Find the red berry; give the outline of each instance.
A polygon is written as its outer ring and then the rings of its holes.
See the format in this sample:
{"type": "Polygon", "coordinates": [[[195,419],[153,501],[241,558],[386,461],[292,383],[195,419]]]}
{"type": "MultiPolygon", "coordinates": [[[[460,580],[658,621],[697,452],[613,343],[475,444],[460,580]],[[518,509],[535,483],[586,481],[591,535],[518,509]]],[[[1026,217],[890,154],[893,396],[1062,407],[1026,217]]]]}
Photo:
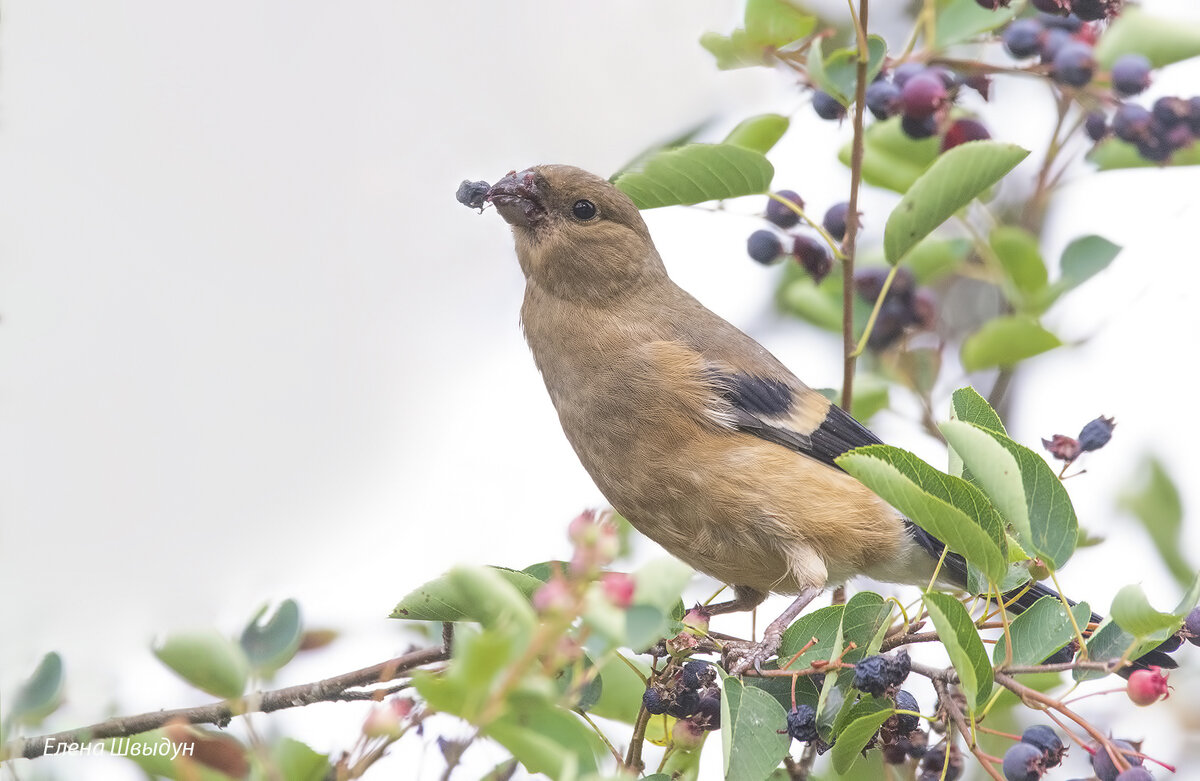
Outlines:
{"type": "Polygon", "coordinates": [[[1169,695],[1168,676],[1160,667],[1152,665],[1147,669],[1140,669],[1135,671],[1130,675],[1127,687],[1127,693],[1132,702],[1140,706],[1148,706],[1169,695]]]}
{"type": "Polygon", "coordinates": [[[943,136],[941,148],[944,152],[963,143],[971,141],[985,140],[991,138],[989,131],[981,122],[968,118],[960,118],[951,123],[943,136]]]}
{"type": "Polygon", "coordinates": [[[928,70],[911,78],[906,82],[901,91],[901,102],[905,116],[915,119],[922,119],[932,116],[945,102],[947,98],[946,86],[940,74],[928,70]]]}

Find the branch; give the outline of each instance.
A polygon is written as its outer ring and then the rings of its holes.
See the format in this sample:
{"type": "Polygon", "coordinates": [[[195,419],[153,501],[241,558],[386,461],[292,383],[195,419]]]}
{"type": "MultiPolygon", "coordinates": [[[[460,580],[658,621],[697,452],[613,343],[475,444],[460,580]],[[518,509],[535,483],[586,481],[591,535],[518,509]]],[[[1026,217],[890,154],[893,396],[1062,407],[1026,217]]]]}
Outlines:
{"type": "MultiPolygon", "coordinates": [[[[843,263],[843,344],[844,361],[841,405],[847,412],[851,411],[856,355],[856,345],[853,332],[854,282],[854,269],[859,228],[858,204],[864,153],[864,118],[866,82],[869,60],[869,52],[867,46],[868,0],[859,0],[859,9],[854,23],[859,44],[859,55],[856,65],[856,82],[853,118],[853,136],[851,152],[851,180],[847,215],[846,232],[843,244],[845,256],[843,263]]],[[[855,10],[851,1],[850,8],[853,16],[855,10]]]]}
{"type": "Polygon", "coordinates": [[[293,686],[202,706],[150,712],[126,717],[118,717],[82,728],[29,738],[17,738],[0,749],[0,762],[16,757],[32,759],[47,754],[47,745],[77,743],[107,738],[131,736],[164,726],[171,721],[182,720],[191,724],[213,724],[224,727],[233,717],[255,712],[265,713],[322,702],[380,699],[388,690],[354,691],[350,690],[395,680],[403,673],[420,666],[449,659],[449,653],[444,646],[417,650],[375,665],[315,682],[293,686]]]}

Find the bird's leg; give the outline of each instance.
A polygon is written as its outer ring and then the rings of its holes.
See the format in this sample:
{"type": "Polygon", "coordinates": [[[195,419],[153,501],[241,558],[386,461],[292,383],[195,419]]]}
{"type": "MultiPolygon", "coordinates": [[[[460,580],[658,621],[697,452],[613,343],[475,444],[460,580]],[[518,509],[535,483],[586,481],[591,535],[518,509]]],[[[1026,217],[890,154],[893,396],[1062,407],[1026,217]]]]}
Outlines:
{"type": "Polygon", "coordinates": [[[748,611],[754,609],[766,599],[766,593],[744,586],[734,586],[734,599],[712,605],[701,606],[700,609],[709,616],[727,613],[748,611]]]}
{"type": "Polygon", "coordinates": [[[778,651],[784,632],[794,619],[803,611],[805,607],[823,591],[822,587],[811,586],[804,589],[779,617],[768,625],[760,642],[747,654],[738,659],[730,670],[730,674],[737,675],[744,673],[752,666],[757,670],[761,668],[761,664],[778,651]]]}

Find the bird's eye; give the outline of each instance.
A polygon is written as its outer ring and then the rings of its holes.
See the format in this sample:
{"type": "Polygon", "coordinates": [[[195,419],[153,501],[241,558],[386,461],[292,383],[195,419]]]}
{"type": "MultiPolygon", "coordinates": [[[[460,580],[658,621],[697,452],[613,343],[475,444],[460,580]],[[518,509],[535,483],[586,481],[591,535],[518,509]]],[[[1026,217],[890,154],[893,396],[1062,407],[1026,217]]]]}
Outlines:
{"type": "Polygon", "coordinates": [[[590,201],[582,198],[574,203],[572,209],[572,213],[575,218],[582,221],[589,220],[596,216],[597,211],[596,206],[590,201]]]}

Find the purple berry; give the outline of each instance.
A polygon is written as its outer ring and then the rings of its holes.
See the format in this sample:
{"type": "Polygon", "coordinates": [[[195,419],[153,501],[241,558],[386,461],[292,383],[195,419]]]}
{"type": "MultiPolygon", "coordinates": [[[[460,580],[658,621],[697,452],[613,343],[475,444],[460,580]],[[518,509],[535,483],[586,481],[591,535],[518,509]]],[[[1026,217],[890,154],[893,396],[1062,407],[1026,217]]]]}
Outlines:
{"type": "MultiPolygon", "coordinates": [[[[768,198],[766,209],[766,219],[780,228],[787,229],[796,225],[800,219],[799,215],[789,207],[773,198],[768,198]]],[[[800,209],[804,209],[804,201],[795,191],[787,190],[780,190],[776,195],[794,204],[800,209]]]]}
{"type": "MultiPolygon", "coordinates": [[[[1077,15],[1066,13],[1047,12],[1034,17],[1048,29],[1060,29],[1072,33],[1079,32],[1083,26],[1083,22],[1077,15]]],[[[1065,0],[1069,4],[1069,0],[1065,0]]]]}
{"type": "Polygon", "coordinates": [[[1188,123],[1193,133],[1200,137],[1200,97],[1192,97],[1189,101],[1188,123]]]}
{"type": "Polygon", "coordinates": [[[865,102],[867,107],[877,119],[884,120],[897,113],[900,106],[900,89],[893,83],[883,80],[873,82],[867,88],[865,94],[865,102]]]}
{"type": "Polygon", "coordinates": [[[991,139],[990,133],[980,121],[968,118],[960,118],[951,123],[946,130],[942,140],[941,148],[943,152],[966,142],[991,139]]]}
{"type": "Polygon", "coordinates": [[[1116,15],[1120,10],[1124,0],[1072,0],[1071,9],[1074,14],[1084,21],[1096,21],[1116,15]]]}
{"type": "Polygon", "coordinates": [[[1153,781],[1153,777],[1149,771],[1141,766],[1134,766],[1122,772],[1116,777],[1115,781],[1153,781]]]}
{"type": "Polygon", "coordinates": [[[904,115],[901,119],[901,127],[904,133],[910,138],[915,140],[919,140],[932,137],[937,134],[938,126],[935,117],[931,116],[920,118],[904,115]]]}
{"type": "Polygon", "coordinates": [[[701,697],[694,718],[702,724],[706,729],[711,730],[719,729],[721,713],[721,700],[719,691],[715,694],[707,693],[701,697]]]}
{"type": "Polygon", "coordinates": [[[832,270],[832,259],[825,243],[805,234],[795,235],[792,253],[799,263],[809,274],[818,284],[832,270]]]}
{"type": "Polygon", "coordinates": [[[800,704],[790,710],[787,715],[787,733],[793,739],[803,742],[809,742],[818,738],[816,723],[816,714],[814,709],[806,704],[800,704]]]}
{"type": "Polygon", "coordinates": [[[1191,112],[1191,106],[1189,101],[1176,97],[1161,97],[1153,103],[1151,111],[1153,118],[1167,129],[1188,122],[1191,112]]]}
{"type": "Polygon", "coordinates": [[[910,78],[925,71],[926,67],[923,63],[915,62],[906,62],[896,67],[893,71],[892,80],[896,87],[902,89],[910,78]]]}
{"type": "Polygon", "coordinates": [[[1028,728],[1022,733],[1021,742],[1037,748],[1042,754],[1045,768],[1054,767],[1060,764],[1066,750],[1061,740],[1053,729],[1045,725],[1035,725],[1028,728]]]}
{"type": "Polygon", "coordinates": [[[1147,161],[1159,163],[1165,163],[1170,157],[1173,151],[1163,136],[1152,132],[1148,137],[1135,142],[1135,146],[1140,156],[1147,161]]]}
{"type": "Polygon", "coordinates": [[[1172,152],[1178,150],[1188,147],[1195,141],[1191,128],[1186,124],[1178,124],[1159,134],[1164,143],[1172,152]]]}
{"type": "Polygon", "coordinates": [[[846,112],[846,108],[835,98],[831,95],[820,90],[815,90],[812,97],[812,104],[815,111],[820,118],[827,120],[839,120],[845,117],[846,112]]]}
{"type": "Polygon", "coordinates": [[[747,250],[750,257],[756,261],[765,265],[774,262],[783,252],[781,239],[773,232],[769,230],[759,230],[751,233],[747,240],[747,250]]]}
{"type": "Polygon", "coordinates": [[[1113,117],[1112,124],[1113,133],[1120,139],[1131,143],[1135,143],[1149,136],[1152,117],[1151,112],[1139,105],[1130,103],[1120,104],[1113,117]]]}
{"type": "MultiPolygon", "coordinates": [[[[1100,781],[1115,781],[1118,775],[1118,769],[1103,746],[1097,745],[1092,756],[1092,767],[1100,781]]],[[[1123,755],[1126,761],[1131,765],[1142,765],[1143,761],[1131,744],[1123,740],[1113,740],[1112,743],[1117,752],[1123,755]]]]}
{"type": "Polygon", "coordinates": [[[921,119],[930,117],[945,103],[947,96],[946,87],[940,75],[928,70],[909,79],[901,90],[901,104],[906,118],[921,119]]]}
{"type": "Polygon", "coordinates": [[[681,688],[675,692],[674,702],[669,705],[666,711],[667,715],[681,719],[690,717],[696,712],[699,706],[700,696],[698,691],[691,689],[681,688]]]}
{"type": "Polygon", "coordinates": [[[1194,645],[1200,646],[1200,606],[1191,610],[1185,619],[1184,624],[1184,628],[1189,634],[1188,641],[1194,645]]]}
{"type": "Polygon", "coordinates": [[[1040,50],[1040,38],[1045,31],[1044,26],[1035,19],[1026,18],[1013,21],[1005,30],[1002,37],[1003,45],[1010,55],[1017,59],[1023,59],[1037,55],[1040,50]]]}
{"type": "Polygon", "coordinates": [[[1151,73],[1152,67],[1149,59],[1140,54],[1130,53],[1121,56],[1113,64],[1111,71],[1111,81],[1114,90],[1121,95],[1128,96],[1139,94],[1149,87],[1151,80],[1151,73]]]}
{"type": "Polygon", "coordinates": [[[1079,41],[1070,41],[1063,44],[1053,58],[1051,66],[1051,78],[1058,83],[1076,87],[1083,87],[1091,81],[1096,64],[1092,46],[1079,41]]]}
{"type": "Polygon", "coordinates": [[[1106,116],[1100,111],[1093,111],[1088,114],[1085,120],[1085,132],[1092,140],[1098,142],[1108,135],[1109,129],[1106,116]]]}
{"type": "MultiPolygon", "coordinates": [[[[856,292],[867,302],[873,304],[877,299],[882,291],[883,285],[890,271],[888,267],[867,267],[856,271],[854,281],[856,292]]],[[[902,266],[898,270],[889,289],[888,298],[897,298],[907,301],[913,292],[915,279],[908,268],[902,266]]]]}
{"type": "Polygon", "coordinates": [[[1023,742],[1012,744],[1004,754],[1002,768],[1006,781],[1037,781],[1043,776],[1045,769],[1042,752],[1034,746],[1023,742]]]}
{"type": "Polygon", "coordinates": [[[1040,43],[1040,58],[1042,63],[1051,63],[1064,45],[1073,41],[1072,34],[1062,29],[1050,28],[1041,36],[1040,43]]]}
{"type": "Polygon", "coordinates": [[[1110,441],[1112,432],[1115,425],[1115,419],[1101,416],[1085,425],[1077,438],[1082,451],[1094,451],[1104,446],[1110,441]]]}
{"type": "Polygon", "coordinates": [[[840,241],[844,238],[847,228],[847,216],[849,212],[849,205],[846,201],[834,205],[828,209],[824,216],[822,224],[826,231],[836,240],[840,241]]]}

